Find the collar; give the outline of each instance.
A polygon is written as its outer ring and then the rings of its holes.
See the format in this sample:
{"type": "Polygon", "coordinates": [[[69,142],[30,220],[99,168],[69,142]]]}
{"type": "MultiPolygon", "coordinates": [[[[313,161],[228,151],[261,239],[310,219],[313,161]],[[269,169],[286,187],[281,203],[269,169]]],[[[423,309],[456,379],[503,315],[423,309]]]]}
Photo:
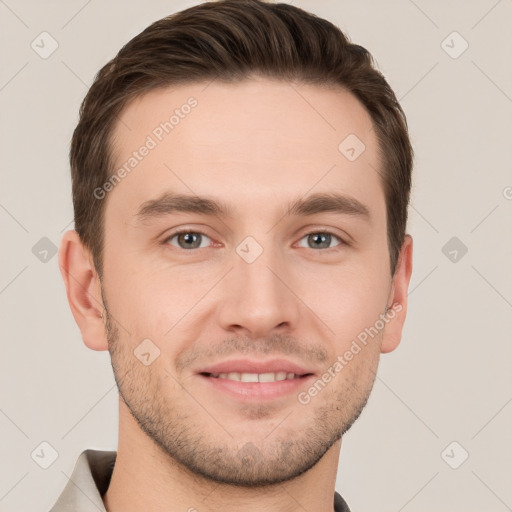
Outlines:
{"type": "Polygon", "coordinates": [[[116,451],[104,451],[88,449],[80,454],[76,463],[72,474],[64,489],[50,512],[69,512],[71,509],[74,512],[106,512],[102,497],[108,489],[117,453],[116,451]]]}

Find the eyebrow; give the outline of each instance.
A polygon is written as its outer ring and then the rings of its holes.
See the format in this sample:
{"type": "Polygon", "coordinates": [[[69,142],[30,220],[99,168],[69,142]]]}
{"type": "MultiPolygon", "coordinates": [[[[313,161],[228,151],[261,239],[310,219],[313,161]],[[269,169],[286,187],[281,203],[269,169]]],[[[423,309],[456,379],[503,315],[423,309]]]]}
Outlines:
{"type": "MultiPolygon", "coordinates": [[[[141,222],[160,217],[176,212],[185,213],[192,213],[233,219],[236,215],[232,207],[223,201],[207,197],[166,192],[161,197],[143,202],[135,217],[141,222]]],[[[284,217],[293,216],[311,216],[317,214],[329,212],[358,217],[370,222],[371,218],[369,208],[358,200],[352,197],[336,193],[315,193],[303,198],[299,198],[289,203],[287,211],[284,217]]]]}

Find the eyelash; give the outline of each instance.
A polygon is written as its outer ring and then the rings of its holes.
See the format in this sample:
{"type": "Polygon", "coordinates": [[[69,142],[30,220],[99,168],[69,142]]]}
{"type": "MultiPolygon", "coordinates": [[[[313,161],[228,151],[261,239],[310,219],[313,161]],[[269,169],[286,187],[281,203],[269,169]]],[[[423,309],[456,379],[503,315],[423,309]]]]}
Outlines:
{"type": "MultiPolygon", "coordinates": [[[[326,234],[331,236],[335,238],[340,242],[337,246],[324,249],[310,249],[316,251],[323,251],[323,252],[335,250],[341,248],[341,246],[349,246],[350,244],[334,233],[330,231],[324,230],[316,230],[304,234],[300,239],[301,240],[310,235],[315,234],[326,234]]],[[[162,243],[165,245],[169,243],[173,238],[182,234],[186,234],[190,233],[195,234],[199,234],[208,238],[210,238],[208,234],[200,230],[194,229],[185,229],[173,233],[166,238],[162,243]]],[[[185,252],[190,252],[206,248],[183,249],[179,247],[173,246],[174,247],[181,250],[185,252]]]]}

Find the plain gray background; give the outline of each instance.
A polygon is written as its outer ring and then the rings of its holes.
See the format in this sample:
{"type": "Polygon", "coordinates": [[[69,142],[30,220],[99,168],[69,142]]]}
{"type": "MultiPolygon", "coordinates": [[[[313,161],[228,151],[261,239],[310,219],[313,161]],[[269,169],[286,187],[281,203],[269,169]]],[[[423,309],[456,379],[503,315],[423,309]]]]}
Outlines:
{"type": "MultiPolygon", "coordinates": [[[[406,111],[416,156],[408,232],[414,237],[414,265],[406,326],[399,349],[381,358],[378,377],[367,407],[350,432],[344,438],[336,487],[355,512],[473,511],[500,512],[512,509],[511,363],[512,253],[512,143],[512,4],[511,0],[435,1],[417,0],[369,1],[289,1],[336,23],[357,43],[369,48],[406,111]]],[[[1,346],[0,369],[0,511],[48,511],[67,482],[79,453],[87,448],[117,449],[117,392],[107,352],[93,352],[84,346],[69,309],[53,246],[58,247],[63,232],[74,226],[67,152],[81,102],[97,71],[130,39],[155,20],[200,2],[188,1],[70,1],[0,0],[0,54],[1,161],[0,216],[2,239],[0,270],[1,346]],[[30,455],[47,441],[59,455],[49,468],[43,470],[30,455]],[[30,44],[52,48],[46,30],[59,46],[45,59],[30,44]]]]}

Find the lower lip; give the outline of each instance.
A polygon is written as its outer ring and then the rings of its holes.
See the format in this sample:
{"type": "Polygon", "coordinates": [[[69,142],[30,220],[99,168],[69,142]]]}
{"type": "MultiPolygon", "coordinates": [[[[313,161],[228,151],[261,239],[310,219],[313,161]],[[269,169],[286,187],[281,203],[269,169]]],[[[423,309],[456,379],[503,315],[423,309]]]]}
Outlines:
{"type": "Polygon", "coordinates": [[[313,377],[313,375],[273,382],[244,382],[232,380],[224,378],[217,378],[199,374],[198,376],[204,381],[218,391],[222,391],[236,399],[244,401],[257,401],[277,399],[298,391],[310,382],[313,377]]]}

